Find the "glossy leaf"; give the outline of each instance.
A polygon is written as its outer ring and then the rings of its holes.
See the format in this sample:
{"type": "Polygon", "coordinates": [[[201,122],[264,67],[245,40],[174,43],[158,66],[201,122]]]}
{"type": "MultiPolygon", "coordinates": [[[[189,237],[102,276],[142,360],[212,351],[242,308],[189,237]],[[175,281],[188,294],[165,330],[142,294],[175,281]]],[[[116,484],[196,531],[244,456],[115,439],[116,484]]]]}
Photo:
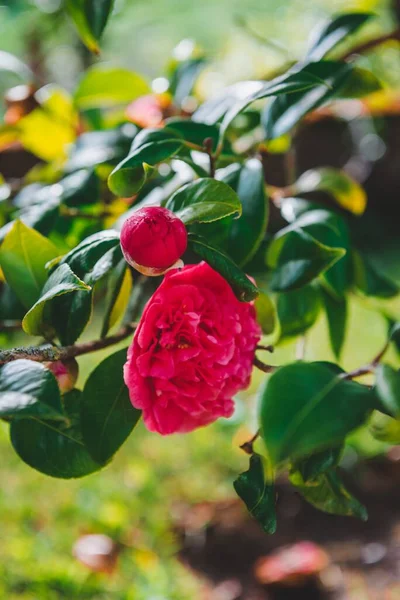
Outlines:
{"type": "Polygon", "coordinates": [[[65,8],[74,22],[80,36],[83,42],[92,52],[97,53],[100,51],[98,43],[113,9],[114,4],[114,0],[66,0],[65,8]]]}
{"type": "Polygon", "coordinates": [[[242,211],[242,207],[239,199],[236,193],[226,184],[211,178],[204,178],[185,185],[178,189],[169,199],[165,205],[165,207],[172,211],[187,225],[195,223],[209,223],[221,219],[230,215],[237,217],[241,215],[242,211]]]}
{"type": "Polygon", "coordinates": [[[242,215],[232,223],[227,242],[227,248],[230,256],[241,266],[245,265],[256,253],[266,232],[269,212],[269,202],[265,191],[264,174],[261,162],[256,157],[246,161],[242,166],[236,165],[236,176],[231,184],[229,174],[232,169],[228,166],[228,178],[224,179],[224,171],[219,177],[222,181],[226,181],[236,192],[242,205],[242,215]]]}
{"type": "Polygon", "coordinates": [[[256,298],[259,292],[257,288],[240,268],[222,251],[209,245],[207,241],[199,236],[195,236],[194,234],[190,234],[188,242],[189,247],[227,280],[239,300],[248,302],[256,298]]]}
{"type": "Polygon", "coordinates": [[[24,359],[18,359],[4,365],[0,369],[0,417],[22,418],[33,417],[43,419],[65,419],[61,403],[59,388],[53,373],[40,363],[24,359]]]}
{"type": "Polygon", "coordinates": [[[52,273],[46,282],[42,290],[41,296],[24,317],[22,324],[24,331],[30,335],[39,335],[54,334],[54,332],[50,317],[50,313],[48,304],[57,297],[79,291],[88,292],[92,289],[78,278],[67,264],[62,264],[52,273]]]}
{"type": "Polygon", "coordinates": [[[396,296],[399,292],[399,288],[396,284],[385,277],[385,275],[377,271],[370,263],[367,257],[353,250],[353,261],[355,284],[360,291],[367,296],[371,296],[381,298],[390,298],[396,296]]]}
{"type": "Polygon", "coordinates": [[[116,266],[114,270],[110,274],[107,289],[106,306],[103,324],[101,332],[101,337],[105,337],[112,326],[121,318],[128,303],[132,287],[132,279],[124,257],[116,266]]]}
{"type": "Polygon", "coordinates": [[[362,424],[376,405],[375,395],[370,389],[353,381],[343,379],[325,364],[296,362],[282,367],[269,378],[262,393],[261,400],[260,421],[262,433],[270,458],[275,464],[289,458],[300,458],[328,447],[342,443],[347,434],[362,424]]]}
{"type": "Polygon", "coordinates": [[[273,271],[270,285],[272,290],[281,291],[289,291],[301,287],[310,282],[327,270],[345,254],[345,250],[326,246],[301,229],[294,229],[281,235],[281,231],[274,239],[267,250],[267,264],[273,271]]]}
{"type": "Polygon", "coordinates": [[[400,417],[400,373],[390,366],[385,364],[380,364],[376,369],[376,392],[386,410],[392,415],[396,417],[400,417]]]}
{"type": "Polygon", "coordinates": [[[22,460],[31,467],[49,476],[66,479],[71,478],[82,477],[100,469],[102,465],[93,460],[86,449],[82,440],[80,416],[82,393],[78,390],[74,390],[64,396],[64,404],[65,412],[68,418],[68,422],[47,421],[40,419],[29,419],[13,420],[10,429],[10,436],[13,447],[22,460]]]}
{"type": "Polygon", "coordinates": [[[321,305],[321,298],[320,293],[317,287],[312,285],[308,285],[296,290],[279,294],[277,304],[278,316],[281,328],[281,334],[282,338],[295,337],[304,333],[314,325],[320,313],[321,305]]]}
{"type": "Polygon", "coordinates": [[[210,125],[196,122],[188,118],[184,119],[175,117],[167,120],[166,125],[167,128],[173,130],[186,141],[204,148],[204,142],[207,138],[212,140],[212,150],[215,151],[218,143],[219,135],[219,125],[210,125]]]}
{"type": "Polygon", "coordinates": [[[186,60],[181,62],[175,69],[170,82],[170,91],[173,95],[176,104],[181,105],[184,100],[190,95],[197,79],[200,73],[203,69],[207,61],[202,57],[196,58],[189,58],[186,60]]]}
{"type": "Polygon", "coordinates": [[[88,69],[78,85],[74,95],[74,99],[77,107],[82,110],[94,108],[104,108],[130,102],[150,91],[149,85],[142,76],[134,72],[121,68],[111,67],[106,64],[98,64],[88,69]]]}
{"type": "Polygon", "coordinates": [[[381,91],[385,88],[380,79],[373,73],[369,70],[354,66],[351,72],[343,85],[337,95],[338,99],[352,99],[363,98],[381,91]]]}
{"type": "Polygon", "coordinates": [[[268,139],[278,138],[290,131],[303,117],[329,100],[341,89],[351,72],[352,67],[345,63],[330,61],[322,61],[308,64],[294,76],[304,72],[311,74],[319,82],[312,85],[304,85],[299,91],[293,90],[293,94],[284,92],[267,105],[262,115],[262,123],[268,139]]]}
{"type": "Polygon", "coordinates": [[[317,478],[307,483],[305,483],[299,472],[293,473],[290,478],[291,482],[310,504],[323,511],[332,514],[357,517],[364,521],[368,518],[367,512],[364,506],[359,503],[348,491],[343,484],[335,470],[331,469],[317,478]]]}
{"type": "Polygon", "coordinates": [[[131,196],[140,190],[149,175],[152,171],[152,167],[165,160],[170,158],[180,151],[183,145],[183,140],[176,137],[165,137],[167,138],[148,142],[143,145],[137,146],[134,145],[129,155],[120,163],[115,168],[110,175],[108,181],[108,185],[112,192],[123,197],[131,196]]]}
{"type": "Polygon", "coordinates": [[[294,470],[299,472],[304,483],[308,483],[310,480],[314,480],[333,467],[337,466],[343,450],[342,446],[330,448],[311,455],[299,461],[294,464],[294,470]]]}
{"type": "Polygon", "coordinates": [[[243,473],[235,480],[234,485],[235,491],[245,504],[249,512],[259,523],[265,532],[272,535],[276,530],[275,497],[275,489],[273,484],[265,480],[263,461],[262,457],[257,454],[253,454],[250,459],[250,463],[249,470],[243,473]]]}
{"type": "Polygon", "coordinates": [[[317,191],[324,191],[330,194],[341,207],[356,215],[361,215],[365,211],[367,203],[367,197],[365,192],[358,182],[353,179],[346,173],[342,171],[328,167],[317,168],[306,172],[299,178],[293,186],[294,194],[298,194],[317,191]]]}
{"type": "Polygon", "coordinates": [[[279,329],[279,322],[277,314],[277,310],[273,301],[269,296],[262,292],[258,296],[255,301],[255,306],[257,317],[257,321],[260,325],[264,334],[267,335],[272,335],[276,333],[279,329]]]}
{"type": "Polygon", "coordinates": [[[355,32],[374,16],[372,13],[354,12],[346,12],[346,13],[333,16],[318,32],[315,36],[305,58],[313,61],[320,60],[340,42],[351,34],[355,32]]]}
{"type": "Polygon", "coordinates": [[[18,219],[7,234],[0,248],[0,265],[8,283],[22,303],[29,309],[39,297],[43,286],[47,278],[46,263],[56,257],[59,253],[53,244],[39,233],[23,224],[18,219]]]}
{"type": "Polygon", "coordinates": [[[65,166],[66,172],[74,172],[80,169],[90,168],[103,163],[115,164],[123,159],[128,154],[132,141],[137,129],[132,123],[128,126],[117,129],[113,129],[102,131],[93,131],[84,133],[79,136],[75,144],[70,151],[68,162],[65,166]]]}
{"type": "Polygon", "coordinates": [[[103,463],[107,463],[129,435],[141,416],[141,412],[133,407],[129,397],[129,393],[123,378],[123,367],[126,361],[126,348],[111,355],[99,364],[89,377],[84,388],[82,403],[82,430],[84,442],[94,460],[103,463]]]}

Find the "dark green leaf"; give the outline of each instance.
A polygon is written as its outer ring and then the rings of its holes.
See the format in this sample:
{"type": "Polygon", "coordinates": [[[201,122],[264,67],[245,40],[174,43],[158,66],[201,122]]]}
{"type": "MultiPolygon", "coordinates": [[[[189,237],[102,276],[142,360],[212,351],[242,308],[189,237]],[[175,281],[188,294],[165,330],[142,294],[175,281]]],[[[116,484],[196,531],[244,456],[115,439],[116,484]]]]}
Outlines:
{"type": "Polygon", "coordinates": [[[22,324],[24,331],[30,335],[40,335],[55,334],[52,325],[50,318],[50,312],[48,304],[57,297],[79,291],[88,292],[92,289],[78,278],[72,271],[68,264],[64,263],[59,266],[50,276],[46,282],[42,290],[41,296],[24,317],[22,324]]]}
{"type": "Polygon", "coordinates": [[[400,417],[400,373],[388,365],[380,364],[376,369],[376,392],[383,405],[390,414],[396,417],[400,417]]]}
{"type": "Polygon", "coordinates": [[[322,61],[309,64],[293,76],[299,75],[305,72],[313,76],[315,80],[313,85],[303,85],[299,92],[293,89],[293,93],[285,93],[285,89],[280,95],[267,105],[262,115],[262,122],[268,139],[274,139],[280,137],[291,130],[303,117],[326,102],[342,88],[353,67],[344,63],[329,61],[322,61]]]}
{"type": "Polygon", "coordinates": [[[349,76],[340,90],[337,96],[339,98],[351,99],[362,98],[376,92],[381,91],[384,87],[380,79],[373,73],[369,70],[354,66],[349,76]]]}
{"type": "Polygon", "coordinates": [[[334,354],[337,359],[340,357],[341,351],[345,340],[347,320],[347,301],[345,297],[341,298],[334,297],[329,293],[323,291],[323,300],[327,318],[331,347],[334,354]]]}
{"type": "Polygon", "coordinates": [[[367,512],[364,506],[359,503],[348,491],[344,486],[336,472],[332,469],[321,475],[317,478],[307,483],[302,479],[301,474],[297,472],[292,474],[290,478],[291,482],[310,504],[323,511],[332,514],[357,517],[364,521],[368,518],[367,512]]]}
{"type": "Polygon", "coordinates": [[[318,241],[302,229],[293,229],[289,231],[283,229],[274,239],[267,249],[267,265],[273,269],[271,288],[277,291],[289,291],[301,287],[310,282],[327,270],[345,254],[345,250],[341,248],[328,247],[318,241]]]}
{"type": "Polygon", "coordinates": [[[108,183],[110,190],[117,195],[124,197],[128,197],[138,192],[145,182],[148,176],[152,171],[152,167],[176,154],[183,147],[183,140],[172,137],[168,139],[153,141],[134,148],[128,156],[120,163],[115,168],[109,176],[108,183]]]}
{"type": "Polygon", "coordinates": [[[165,205],[165,207],[172,211],[187,225],[195,223],[209,223],[221,219],[230,215],[236,216],[240,216],[242,211],[242,207],[239,199],[236,193],[225,183],[209,178],[203,178],[187,184],[178,189],[169,199],[165,205]]]}
{"type": "Polygon", "coordinates": [[[57,382],[52,372],[39,363],[24,359],[17,359],[1,367],[0,372],[0,417],[20,418],[35,417],[42,419],[64,419],[59,390],[57,382]]]}
{"type": "Polygon", "coordinates": [[[47,278],[46,263],[56,257],[59,253],[54,245],[39,233],[23,224],[18,219],[7,234],[0,248],[0,265],[4,273],[7,282],[23,304],[29,309],[40,296],[41,290],[47,278]]]}
{"type": "Polygon", "coordinates": [[[209,125],[196,122],[188,118],[184,119],[175,117],[167,120],[166,125],[168,129],[176,131],[178,135],[186,141],[204,148],[204,141],[208,138],[212,140],[212,150],[215,151],[218,143],[219,135],[219,129],[218,125],[209,125]]]}
{"type": "Polygon", "coordinates": [[[310,47],[305,58],[312,61],[320,60],[333,48],[340,42],[356,31],[374,16],[372,13],[354,12],[346,12],[346,13],[333,16],[318,32],[316,36],[312,34],[313,39],[310,47]]]}
{"type": "Polygon", "coordinates": [[[190,233],[189,240],[189,247],[227,280],[239,300],[248,302],[254,299],[258,296],[259,291],[243,271],[224,253],[220,250],[210,246],[207,241],[200,237],[190,233]]]}
{"type": "Polygon", "coordinates": [[[80,36],[83,42],[92,52],[99,53],[99,47],[98,42],[104,30],[114,5],[114,0],[66,0],[65,7],[67,11],[73,20],[80,36]]]}
{"type": "Polygon", "coordinates": [[[111,271],[108,283],[106,300],[105,301],[106,305],[103,324],[101,332],[101,336],[102,338],[106,336],[110,327],[112,326],[111,321],[111,316],[121,290],[125,276],[127,272],[127,264],[124,258],[116,265],[114,270],[111,271]]]}
{"type": "Polygon", "coordinates": [[[261,456],[257,454],[253,454],[250,459],[250,465],[249,470],[241,474],[234,482],[234,487],[236,492],[246,505],[249,512],[260,524],[265,532],[272,535],[276,530],[275,497],[275,492],[274,485],[266,481],[264,473],[263,460],[261,456]]]}
{"type": "Polygon", "coordinates": [[[320,312],[321,306],[321,300],[320,293],[317,287],[312,285],[308,285],[296,290],[279,294],[277,304],[278,316],[281,328],[281,338],[295,337],[302,334],[314,325],[320,312]]]}
{"type": "Polygon", "coordinates": [[[91,168],[99,164],[106,163],[115,164],[120,161],[128,154],[132,141],[133,136],[137,132],[137,128],[132,124],[118,129],[102,131],[95,131],[87,132],[79,136],[75,144],[70,151],[69,159],[65,167],[66,172],[74,172],[79,169],[91,168]]]}
{"type": "Polygon", "coordinates": [[[307,483],[311,480],[315,479],[333,467],[336,467],[340,459],[343,449],[342,445],[338,447],[330,448],[311,455],[299,461],[295,462],[294,467],[295,471],[299,471],[304,482],[307,483]]]}
{"type": "Polygon", "coordinates": [[[22,460],[35,469],[47,475],[65,479],[85,476],[99,469],[103,466],[92,459],[82,441],[80,415],[80,406],[83,394],[78,390],[74,390],[64,396],[64,406],[69,422],[45,421],[38,419],[29,419],[13,420],[10,429],[11,442],[15,450],[22,460]]]}
{"type": "Polygon", "coordinates": [[[365,295],[381,298],[390,298],[397,295],[399,292],[399,287],[380,273],[371,265],[366,257],[355,251],[353,253],[353,262],[355,282],[356,287],[365,295]]]}
{"type": "Polygon", "coordinates": [[[269,378],[263,391],[260,416],[262,435],[271,459],[275,464],[286,459],[300,458],[328,447],[342,443],[347,434],[363,423],[377,403],[374,393],[367,387],[338,376],[328,366],[321,364],[297,362],[280,368],[269,378]]]}
{"type": "Polygon", "coordinates": [[[242,166],[235,165],[235,170],[229,167],[220,174],[219,178],[229,184],[236,192],[242,205],[242,214],[240,218],[232,222],[227,243],[228,254],[241,266],[245,265],[255,254],[265,234],[268,219],[269,205],[265,190],[264,175],[262,164],[257,158],[248,159],[242,166]],[[235,175],[232,182],[232,175],[235,175]]]}
{"type": "Polygon", "coordinates": [[[97,462],[104,463],[109,461],[129,435],[140,418],[141,412],[133,407],[129,399],[129,393],[123,379],[123,367],[126,361],[126,348],[113,354],[100,363],[90,375],[83,392],[82,409],[82,426],[83,440],[91,455],[97,462]]]}

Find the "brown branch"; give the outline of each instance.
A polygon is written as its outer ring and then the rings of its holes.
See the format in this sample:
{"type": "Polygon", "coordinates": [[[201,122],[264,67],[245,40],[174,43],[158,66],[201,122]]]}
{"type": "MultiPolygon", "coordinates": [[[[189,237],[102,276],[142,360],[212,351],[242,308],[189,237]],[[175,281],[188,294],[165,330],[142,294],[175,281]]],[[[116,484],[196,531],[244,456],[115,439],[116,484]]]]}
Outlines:
{"type": "Polygon", "coordinates": [[[262,345],[257,345],[256,348],[256,350],[266,351],[272,353],[274,352],[274,346],[272,345],[266,345],[268,346],[262,345]]]}
{"type": "Polygon", "coordinates": [[[39,362],[51,362],[68,359],[72,358],[103,349],[118,343],[126,338],[134,332],[138,325],[131,323],[122,327],[116,334],[100,339],[73,345],[61,347],[46,345],[34,347],[23,347],[0,351],[0,364],[4,364],[19,359],[27,359],[39,362]]]}
{"type": "Polygon", "coordinates": [[[358,46],[354,47],[345,53],[339,59],[345,61],[358,54],[362,54],[370,51],[381,45],[390,41],[400,41],[400,27],[390,32],[377,37],[360,44],[358,46]]]}
{"type": "Polygon", "coordinates": [[[269,374],[275,371],[275,370],[280,367],[265,364],[255,356],[253,361],[253,365],[260,370],[265,373],[269,374]]]}
{"type": "Polygon", "coordinates": [[[365,375],[373,373],[378,365],[381,361],[384,355],[388,349],[390,344],[390,338],[389,338],[380,352],[373,358],[371,362],[354,370],[347,373],[343,373],[341,376],[342,378],[347,380],[356,378],[365,375]]]}
{"type": "Polygon", "coordinates": [[[209,137],[204,140],[203,144],[204,148],[207,153],[209,157],[210,173],[210,177],[214,178],[215,176],[215,158],[213,154],[213,142],[212,138],[209,137]]]}

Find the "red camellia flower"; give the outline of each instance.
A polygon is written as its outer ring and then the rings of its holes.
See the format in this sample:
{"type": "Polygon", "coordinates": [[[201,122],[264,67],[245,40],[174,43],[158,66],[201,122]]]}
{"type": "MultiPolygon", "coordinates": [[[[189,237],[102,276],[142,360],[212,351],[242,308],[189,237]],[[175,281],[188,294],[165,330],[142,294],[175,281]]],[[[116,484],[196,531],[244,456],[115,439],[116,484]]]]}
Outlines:
{"type": "Polygon", "coordinates": [[[121,248],[128,263],[148,275],[161,273],[175,264],[185,251],[187,246],[187,232],[184,223],[168,209],[160,207],[146,207],[136,211],[124,223],[121,232],[121,248]],[[152,268],[153,272],[147,270],[152,268]]]}
{"type": "Polygon", "coordinates": [[[240,302],[225,279],[207,264],[203,263],[169,271],[158,289],[148,302],[128,352],[128,358],[124,371],[124,378],[128,387],[132,404],[143,411],[144,422],[149,430],[158,432],[164,435],[176,432],[187,432],[210,423],[221,417],[230,417],[234,409],[233,396],[249,384],[256,345],[262,334],[256,319],[253,304],[240,302]]]}

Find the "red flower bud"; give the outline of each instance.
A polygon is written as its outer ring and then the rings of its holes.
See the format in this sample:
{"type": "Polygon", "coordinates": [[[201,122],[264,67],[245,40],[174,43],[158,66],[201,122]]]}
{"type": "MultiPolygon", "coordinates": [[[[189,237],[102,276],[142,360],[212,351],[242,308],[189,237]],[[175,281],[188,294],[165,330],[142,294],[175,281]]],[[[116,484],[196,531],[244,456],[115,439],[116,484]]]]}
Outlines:
{"type": "Polygon", "coordinates": [[[74,358],[63,361],[59,361],[49,362],[44,363],[47,368],[53,373],[57,380],[59,388],[61,393],[66,393],[72,390],[75,386],[78,376],[79,371],[78,364],[75,358],[74,358]]]}
{"type": "Polygon", "coordinates": [[[146,207],[136,211],[133,215],[126,220],[121,231],[121,247],[126,261],[140,271],[148,275],[159,275],[175,264],[185,251],[187,246],[187,232],[184,223],[168,209],[160,207],[146,207]]]}

